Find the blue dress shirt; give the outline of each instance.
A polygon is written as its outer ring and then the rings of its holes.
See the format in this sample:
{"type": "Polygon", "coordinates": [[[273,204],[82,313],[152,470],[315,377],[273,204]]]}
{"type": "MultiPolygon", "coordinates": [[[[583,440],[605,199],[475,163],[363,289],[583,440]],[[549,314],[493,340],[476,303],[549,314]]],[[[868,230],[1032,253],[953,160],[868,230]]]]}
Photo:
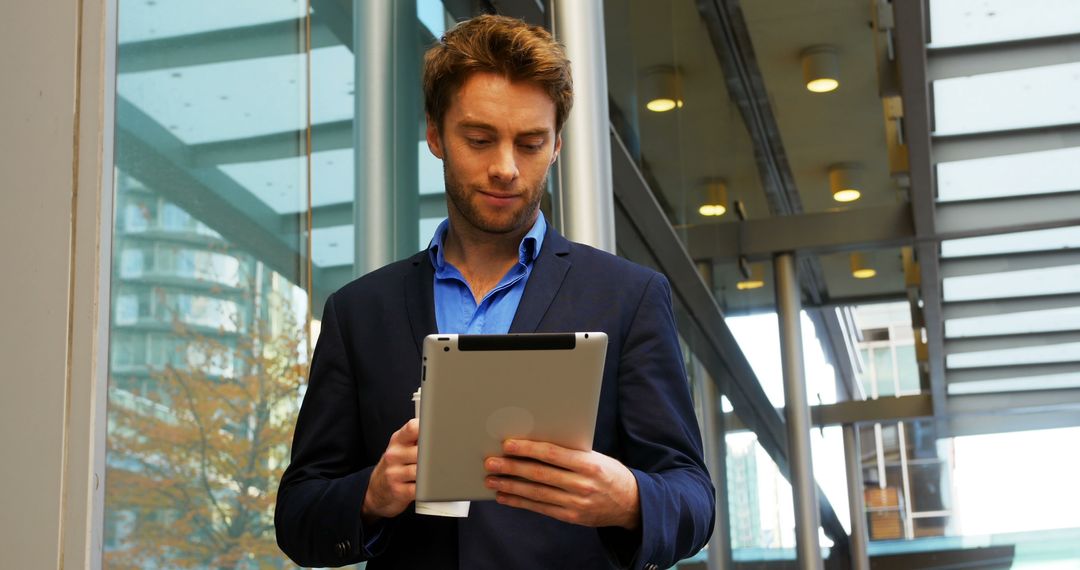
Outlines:
{"type": "Polygon", "coordinates": [[[540,251],[547,228],[543,214],[539,213],[537,220],[519,244],[519,260],[485,296],[477,303],[471,289],[460,271],[445,259],[443,246],[450,220],[444,220],[438,227],[428,247],[428,254],[435,271],[433,287],[436,322],[438,332],[444,334],[507,334],[512,323],[536,258],[540,251]]]}

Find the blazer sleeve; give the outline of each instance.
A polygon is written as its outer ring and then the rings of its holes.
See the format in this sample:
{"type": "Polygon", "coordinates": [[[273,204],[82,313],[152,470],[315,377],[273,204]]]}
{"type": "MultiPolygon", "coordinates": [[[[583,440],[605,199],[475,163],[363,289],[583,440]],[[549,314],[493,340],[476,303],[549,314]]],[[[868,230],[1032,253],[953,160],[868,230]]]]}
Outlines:
{"type": "Polygon", "coordinates": [[[670,287],[664,275],[655,274],[647,285],[625,338],[620,356],[618,375],[618,395],[622,461],[636,477],[640,500],[641,526],[637,534],[614,528],[600,529],[600,536],[610,555],[621,568],[668,568],[701,549],[711,535],[715,513],[714,490],[703,459],[701,437],[693,407],[672,311],[670,287]]]}
{"type": "Polygon", "coordinates": [[[368,528],[362,522],[360,511],[374,465],[364,465],[361,450],[363,445],[356,384],[351,372],[333,295],[326,301],[320,335],[313,356],[307,389],[297,421],[293,442],[291,461],[280,482],[275,511],[275,529],[279,547],[297,564],[307,567],[340,566],[369,559],[384,547],[393,522],[385,521],[368,528]]]}

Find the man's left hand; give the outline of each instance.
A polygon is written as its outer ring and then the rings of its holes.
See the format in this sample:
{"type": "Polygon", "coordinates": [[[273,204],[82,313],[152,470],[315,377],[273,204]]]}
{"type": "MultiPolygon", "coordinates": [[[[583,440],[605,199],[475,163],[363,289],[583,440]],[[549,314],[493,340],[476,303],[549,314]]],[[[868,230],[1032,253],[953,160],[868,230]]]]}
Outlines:
{"type": "Polygon", "coordinates": [[[500,504],[530,510],[565,522],[592,527],[614,526],[635,530],[640,526],[640,503],[637,482],[631,471],[617,460],[594,451],[581,451],[564,448],[550,443],[521,440],[506,440],[503,445],[504,457],[490,457],[485,460],[485,467],[489,474],[485,482],[487,487],[497,491],[497,500],[500,504]]]}

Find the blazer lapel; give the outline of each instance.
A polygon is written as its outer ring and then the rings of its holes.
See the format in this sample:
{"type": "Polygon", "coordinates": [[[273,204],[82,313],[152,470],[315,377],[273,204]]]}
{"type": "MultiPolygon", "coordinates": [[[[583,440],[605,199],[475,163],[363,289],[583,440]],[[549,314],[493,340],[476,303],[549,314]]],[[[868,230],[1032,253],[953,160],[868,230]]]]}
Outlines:
{"type": "Polygon", "coordinates": [[[404,294],[409,322],[418,353],[422,354],[423,339],[428,335],[438,333],[437,328],[434,307],[434,270],[427,256],[427,252],[423,251],[411,258],[412,266],[404,278],[404,294]]]}
{"type": "Polygon", "coordinates": [[[560,288],[571,263],[569,258],[570,242],[549,226],[539,255],[535,261],[510,329],[509,333],[528,333],[535,332],[541,320],[546,313],[560,288]]]}

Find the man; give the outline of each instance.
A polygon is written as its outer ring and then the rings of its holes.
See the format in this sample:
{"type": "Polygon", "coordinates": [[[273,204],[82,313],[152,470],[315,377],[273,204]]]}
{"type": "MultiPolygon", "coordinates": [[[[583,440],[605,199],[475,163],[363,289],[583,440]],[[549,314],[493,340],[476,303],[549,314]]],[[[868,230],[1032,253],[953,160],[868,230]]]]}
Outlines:
{"type": "Polygon", "coordinates": [[[307,566],[338,566],[369,559],[369,568],[664,568],[702,548],[712,529],[714,500],[690,399],[670,306],[670,290],[663,275],[563,238],[548,226],[538,208],[548,173],[561,147],[560,131],[572,104],[572,83],[566,55],[546,31],[503,16],[482,16],[458,25],[427,53],[423,78],[430,152],[443,161],[449,217],[437,231],[428,250],[364,276],[333,294],[327,301],[304,402],[297,423],[291,463],[281,482],[275,518],[279,546],[297,563],[307,566]],[[487,485],[498,492],[497,502],[474,502],[468,518],[454,519],[416,515],[414,509],[418,424],[412,417],[411,393],[419,386],[421,339],[432,333],[566,332],[597,329],[610,335],[593,451],[574,451],[543,442],[508,440],[502,456],[486,459],[487,485]]]}

